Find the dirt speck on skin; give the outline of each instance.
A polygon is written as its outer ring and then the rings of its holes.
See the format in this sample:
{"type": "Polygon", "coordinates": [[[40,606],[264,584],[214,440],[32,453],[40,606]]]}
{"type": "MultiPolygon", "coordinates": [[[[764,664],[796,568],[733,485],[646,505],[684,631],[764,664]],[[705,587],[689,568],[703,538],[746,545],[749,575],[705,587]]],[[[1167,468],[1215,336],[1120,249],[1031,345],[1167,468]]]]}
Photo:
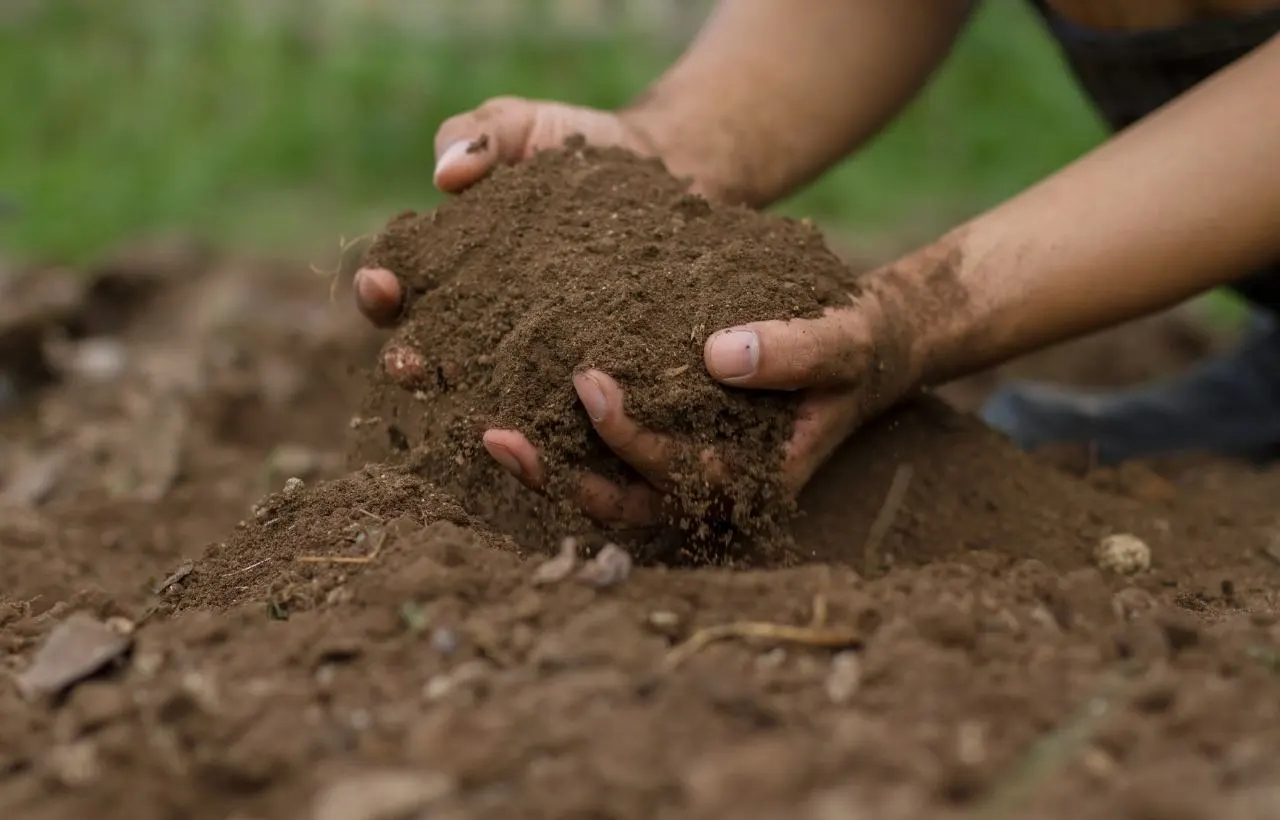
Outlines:
{"type": "MultiPolygon", "coordinates": [[[[528,491],[495,480],[494,468],[476,433],[489,425],[520,430],[540,449],[554,502],[574,499],[582,467],[625,483],[638,479],[599,439],[573,389],[572,376],[591,367],[607,373],[623,387],[627,414],[646,427],[667,432],[677,444],[675,506],[665,514],[666,543],[714,559],[737,535],[774,550],[792,506],[777,481],[784,443],[793,431],[797,394],[726,389],[711,378],[703,362],[704,342],[713,331],[751,321],[818,317],[826,308],[850,303],[851,275],[811,226],[742,209],[714,206],[691,194],[656,161],[572,143],[514,167],[502,167],[481,183],[429,214],[402,213],[369,247],[366,262],[395,272],[411,295],[405,322],[387,349],[406,347],[421,355],[421,366],[407,386],[419,401],[405,406],[403,389],[379,379],[362,414],[396,428],[421,459],[426,477],[471,499],[478,487],[511,486],[512,496],[494,501],[524,525],[512,533],[550,553],[561,538],[587,526],[570,502],[528,511],[528,491]],[[700,459],[712,447],[725,462],[728,490],[712,494],[701,478],[700,459]]],[[[355,457],[384,460],[391,437],[386,429],[362,428],[355,457]]]]}

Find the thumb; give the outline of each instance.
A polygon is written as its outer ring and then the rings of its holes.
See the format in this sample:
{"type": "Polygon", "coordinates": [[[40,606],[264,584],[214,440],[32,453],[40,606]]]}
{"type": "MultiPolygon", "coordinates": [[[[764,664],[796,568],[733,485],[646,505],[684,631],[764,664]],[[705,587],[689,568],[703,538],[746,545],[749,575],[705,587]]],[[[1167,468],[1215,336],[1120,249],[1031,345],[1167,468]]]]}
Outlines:
{"type": "Polygon", "coordinates": [[[451,117],[439,127],[435,139],[437,163],[434,173],[434,183],[444,193],[458,193],[479,181],[497,164],[512,164],[522,159],[536,118],[536,103],[525,99],[512,97],[499,97],[488,101],[475,110],[451,117]]]}
{"type": "Polygon", "coordinates": [[[795,390],[819,387],[835,387],[865,379],[870,360],[871,342],[860,329],[864,327],[854,306],[831,311],[821,318],[757,322],[721,330],[708,337],[704,347],[705,363],[712,377],[727,385],[757,389],[795,390]]]}

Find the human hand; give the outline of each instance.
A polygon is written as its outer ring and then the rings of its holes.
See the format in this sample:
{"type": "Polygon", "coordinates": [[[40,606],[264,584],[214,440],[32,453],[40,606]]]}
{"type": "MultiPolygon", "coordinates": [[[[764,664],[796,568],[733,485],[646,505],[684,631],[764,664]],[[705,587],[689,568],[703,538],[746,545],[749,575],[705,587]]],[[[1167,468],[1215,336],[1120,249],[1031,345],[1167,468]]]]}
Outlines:
{"type": "MultiPolygon", "coordinates": [[[[623,147],[642,155],[656,156],[657,152],[648,137],[622,114],[571,105],[509,97],[499,97],[488,101],[475,110],[452,117],[440,126],[435,137],[436,164],[433,183],[444,193],[460,193],[480,180],[499,164],[515,164],[541,150],[559,147],[569,136],[580,135],[591,145],[623,147]]],[[[353,286],[358,309],[375,325],[389,328],[397,323],[402,311],[403,292],[395,275],[384,269],[360,269],[355,275],[353,286]]]]}
{"type": "MultiPolygon", "coordinates": [[[[737,388],[803,391],[791,440],[786,444],[782,467],[782,484],[794,497],[855,428],[899,399],[912,383],[905,356],[894,348],[891,334],[883,334],[878,301],[866,292],[853,305],[831,310],[819,319],[758,322],[718,331],[706,340],[703,359],[711,376],[723,384],[737,388]]],[[[579,473],[571,477],[576,503],[586,515],[605,525],[643,526],[661,518],[670,503],[669,492],[676,486],[672,474],[677,457],[677,442],[659,432],[644,429],[623,413],[623,392],[617,383],[604,372],[589,370],[573,375],[574,387],[601,439],[644,480],[623,486],[596,474],[579,473]]],[[[489,429],[482,440],[490,456],[532,490],[545,491],[549,478],[535,446],[517,429],[489,429]]],[[[700,454],[705,478],[712,488],[729,480],[731,468],[712,450],[700,454]]]]}

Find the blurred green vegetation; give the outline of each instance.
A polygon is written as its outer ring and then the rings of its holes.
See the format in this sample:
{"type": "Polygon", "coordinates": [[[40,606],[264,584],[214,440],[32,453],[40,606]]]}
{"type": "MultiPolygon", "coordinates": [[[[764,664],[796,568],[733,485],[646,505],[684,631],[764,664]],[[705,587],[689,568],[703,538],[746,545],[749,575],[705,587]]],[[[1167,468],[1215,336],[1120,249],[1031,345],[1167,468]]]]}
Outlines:
{"type": "MultiPolygon", "coordinates": [[[[617,105],[634,95],[678,53],[679,44],[626,32],[599,38],[456,33],[445,37],[371,16],[350,18],[340,31],[323,32],[312,25],[313,7],[303,2],[280,25],[253,24],[234,4],[149,0],[49,0],[0,24],[0,93],[6,114],[0,132],[0,195],[18,206],[0,219],[4,252],[76,260],[137,234],[176,230],[223,242],[278,245],[370,231],[397,209],[431,205],[432,136],[439,121],[499,93],[549,97],[600,106],[617,105]]],[[[1052,44],[1023,0],[988,0],[943,72],[899,122],[863,153],[781,207],[861,236],[935,231],[1014,192],[1088,149],[1104,135],[1101,126],[1070,80],[1052,44]]]]}

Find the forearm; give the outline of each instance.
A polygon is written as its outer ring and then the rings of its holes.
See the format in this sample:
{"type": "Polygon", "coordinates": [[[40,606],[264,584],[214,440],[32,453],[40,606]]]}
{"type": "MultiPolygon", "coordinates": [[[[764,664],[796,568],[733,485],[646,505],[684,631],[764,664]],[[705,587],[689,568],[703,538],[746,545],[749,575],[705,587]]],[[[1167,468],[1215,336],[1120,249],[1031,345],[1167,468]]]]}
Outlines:
{"type": "Polygon", "coordinates": [[[1041,348],[1164,309],[1280,258],[1280,69],[1279,37],[1188,94],[1021,195],[971,221],[937,243],[869,277],[868,283],[898,322],[912,325],[912,366],[920,383],[938,384],[1041,348]]]}
{"type": "Polygon", "coordinates": [[[722,0],[687,53],[638,100],[621,114],[646,134],[675,174],[696,176],[703,188],[719,199],[762,207],[802,186],[874,135],[916,94],[943,59],[967,17],[971,0],[722,0]]]}

